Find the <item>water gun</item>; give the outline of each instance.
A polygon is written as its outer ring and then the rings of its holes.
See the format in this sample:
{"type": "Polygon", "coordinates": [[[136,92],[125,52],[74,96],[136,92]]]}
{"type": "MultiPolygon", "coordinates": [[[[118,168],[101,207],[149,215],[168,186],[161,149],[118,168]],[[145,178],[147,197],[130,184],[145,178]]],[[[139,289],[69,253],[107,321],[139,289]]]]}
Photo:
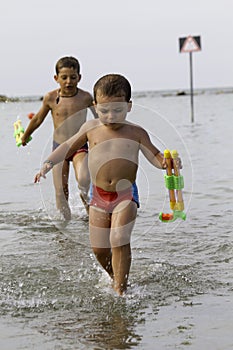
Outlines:
{"type": "Polygon", "coordinates": [[[166,188],[168,189],[170,202],[170,207],[174,213],[159,213],[159,219],[163,222],[172,222],[179,218],[186,220],[186,215],[183,210],[184,210],[184,203],[183,199],[182,190],[184,187],[184,181],[183,176],[180,175],[180,169],[177,161],[178,155],[178,151],[174,150],[170,152],[170,150],[164,150],[164,158],[166,159],[167,169],[166,167],[165,184],[166,188]]]}
{"type": "MultiPolygon", "coordinates": [[[[19,147],[23,144],[22,143],[21,139],[24,133],[24,128],[22,127],[21,120],[17,120],[14,124],[14,136],[16,140],[16,144],[18,148],[19,147]]],[[[33,138],[30,136],[27,141],[28,142],[33,138]]]]}

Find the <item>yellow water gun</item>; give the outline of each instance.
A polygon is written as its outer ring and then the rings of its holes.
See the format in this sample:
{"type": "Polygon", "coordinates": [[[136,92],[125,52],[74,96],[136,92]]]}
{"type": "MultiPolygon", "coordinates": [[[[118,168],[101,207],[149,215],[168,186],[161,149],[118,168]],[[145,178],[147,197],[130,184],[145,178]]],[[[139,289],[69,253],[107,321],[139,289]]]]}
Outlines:
{"type": "Polygon", "coordinates": [[[166,149],[164,152],[164,157],[166,160],[166,166],[167,164],[165,179],[165,185],[168,189],[170,202],[170,207],[173,212],[169,214],[160,212],[159,216],[160,220],[164,222],[168,222],[175,221],[178,217],[185,221],[186,215],[184,212],[184,204],[182,190],[184,187],[184,181],[183,176],[180,175],[180,169],[178,161],[177,163],[178,156],[178,152],[175,150],[171,151],[166,149]]]}
{"type": "MultiPolygon", "coordinates": [[[[16,140],[16,144],[18,148],[19,147],[22,145],[22,141],[21,139],[24,133],[24,128],[22,127],[21,120],[16,120],[18,121],[14,122],[14,136],[16,140]]],[[[31,135],[27,141],[28,142],[32,139],[31,135]]]]}

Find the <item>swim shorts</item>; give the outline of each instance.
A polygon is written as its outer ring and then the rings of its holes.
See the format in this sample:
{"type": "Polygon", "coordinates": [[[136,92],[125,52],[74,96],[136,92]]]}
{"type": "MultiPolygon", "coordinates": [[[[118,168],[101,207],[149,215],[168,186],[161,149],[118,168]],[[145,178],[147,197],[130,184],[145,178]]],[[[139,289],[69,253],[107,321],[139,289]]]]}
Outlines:
{"type": "Polygon", "coordinates": [[[139,199],[137,187],[135,183],[134,183],[131,188],[129,188],[125,190],[117,192],[114,192],[106,191],[101,188],[94,185],[91,186],[90,197],[90,206],[94,206],[102,209],[109,213],[112,213],[115,207],[120,203],[125,200],[134,201],[137,205],[138,209],[139,207],[139,199]]]}
{"type": "MultiPolygon", "coordinates": [[[[78,154],[83,152],[88,153],[88,145],[87,143],[85,144],[79,149],[70,157],[66,160],[71,161],[72,161],[74,156],[78,154]]],[[[53,144],[52,151],[53,151],[59,146],[61,145],[59,144],[55,141],[53,139],[53,144]]]]}

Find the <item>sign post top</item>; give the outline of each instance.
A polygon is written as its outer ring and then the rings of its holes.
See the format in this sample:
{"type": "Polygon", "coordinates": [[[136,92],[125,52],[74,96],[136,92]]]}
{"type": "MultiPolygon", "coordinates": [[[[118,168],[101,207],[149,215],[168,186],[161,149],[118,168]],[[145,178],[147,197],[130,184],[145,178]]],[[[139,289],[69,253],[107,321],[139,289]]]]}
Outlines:
{"type": "Polygon", "coordinates": [[[179,44],[180,52],[183,53],[191,52],[196,51],[200,51],[201,49],[201,43],[200,36],[193,36],[189,35],[188,37],[180,38],[179,39],[179,44]]]}

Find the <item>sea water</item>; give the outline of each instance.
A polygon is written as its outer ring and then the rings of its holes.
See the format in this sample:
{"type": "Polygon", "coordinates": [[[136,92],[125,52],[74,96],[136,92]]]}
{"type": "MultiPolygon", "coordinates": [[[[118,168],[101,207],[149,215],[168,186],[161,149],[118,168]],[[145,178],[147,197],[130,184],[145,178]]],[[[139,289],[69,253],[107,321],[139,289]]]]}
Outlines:
{"type": "Polygon", "coordinates": [[[187,221],[178,220],[172,223],[159,222],[159,212],[170,212],[168,194],[164,184],[164,172],[153,167],[141,155],[137,181],[141,204],[132,236],[132,265],[130,273],[128,293],[123,297],[119,297],[112,291],[109,279],[99,266],[91,251],[88,234],[88,220],[79,198],[73,172],[70,175],[70,203],[72,211],[72,220],[65,224],[56,211],[51,173],[38,184],[33,184],[34,175],[51,150],[53,128],[50,114],[33,136],[33,140],[25,147],[17,148],[13,134],[13,123],[20,117],[25,128],[28,123],[27,113],[35,112],[40,108],[41,101],[24,101],[0,104],[1,131],[0,232],[0,348],[4,350],[33,349],[82,349],[89,350],[132,349],[155,350],[172,349],[193,349],[229,350],[233,348],[233,273],[232,210],[233,189],[231,176],[233,172],[232,151],[233,146],[232,135],[233,92],[216,90],[202,90],[194,96],[194,123],[191,124],[190,95],[181,96],[168,92],[146,92],[134,94],[133,107],[127,119],[143,126],[149,133],[152,140],[162,151],[166,148],[178,150],[183,164],[182,174],[185,182],[183,193],[187,221]]]}

